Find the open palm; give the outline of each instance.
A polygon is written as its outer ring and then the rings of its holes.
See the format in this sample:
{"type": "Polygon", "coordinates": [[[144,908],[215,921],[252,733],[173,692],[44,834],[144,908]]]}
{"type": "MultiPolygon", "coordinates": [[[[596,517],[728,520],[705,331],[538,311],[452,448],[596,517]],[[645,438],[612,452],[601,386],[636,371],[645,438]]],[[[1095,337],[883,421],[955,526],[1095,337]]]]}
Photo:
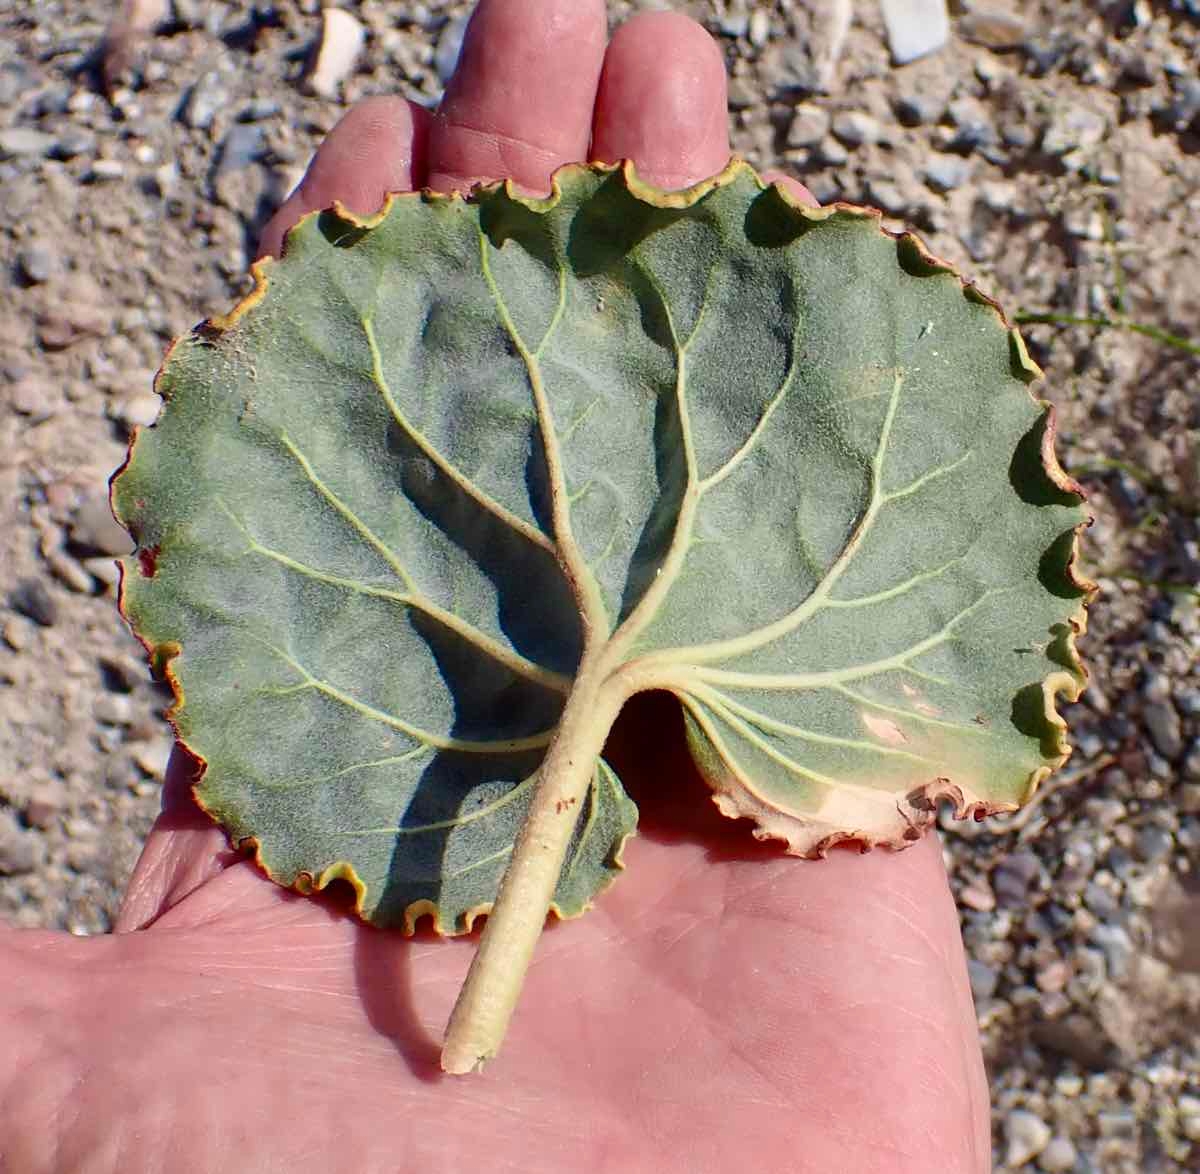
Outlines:
{"type": "MultiPolygon", "coordinates": [[[[164,807],[128,891],[115,936],[95,940],[0,929],[0,1054],[13,1061],[0,1070],[0,1172],[390,1171],[652,1172],[799,1171],[976,1174],[990,1169],[986,1089],[958,929],[935,839],[900,855],[835,853],[821,866],[790,860],[715,813],[687,760],[671,705],[652,698],[623,718],[610,753],[643,812],[642,833],[625,851],[629,871],[586,917],[544,934],[503,1055],[477,1078],[442,1077],[436,1063],[441,1031],[466,970],[473,943],[406,939],[364,928],[332,904],[288,895],[235,855],[191,801],[188,759],[177,754],[167,780],[164,807]]],[[[375,210],[387,189],[455,188],[506,175],[541,190],[557,165],[580,158],[634,158],[642,175],[664,187],[686,186],[720,169],[728,156],[723,63],[708,36],[689,20],[659,13],[635,18],[607,44],[603,0],[482,0],[443,108],[431,117],[400,99],[374,98],[349,113],[322,148],[302,185],[267,228],[263,249],[277,252],[287,226],[336,198],[361,213],[375,210]]]]}

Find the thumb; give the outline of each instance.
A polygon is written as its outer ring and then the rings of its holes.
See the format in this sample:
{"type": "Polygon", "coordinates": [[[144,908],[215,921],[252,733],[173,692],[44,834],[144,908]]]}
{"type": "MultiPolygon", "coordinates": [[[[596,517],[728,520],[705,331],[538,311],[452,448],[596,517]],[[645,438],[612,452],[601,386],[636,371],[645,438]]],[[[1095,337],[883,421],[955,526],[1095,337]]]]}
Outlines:
{"type": "Polygon", "coordinates": [[[114,929],[119,933],[144,929],[202,885],[242,858],[231,848],[225,834],[197,804],[192,789],[202,772],[202,764],[177,744],[172,754],[164,783],[161,812],[152,828],[124,895],[114,929]]]}

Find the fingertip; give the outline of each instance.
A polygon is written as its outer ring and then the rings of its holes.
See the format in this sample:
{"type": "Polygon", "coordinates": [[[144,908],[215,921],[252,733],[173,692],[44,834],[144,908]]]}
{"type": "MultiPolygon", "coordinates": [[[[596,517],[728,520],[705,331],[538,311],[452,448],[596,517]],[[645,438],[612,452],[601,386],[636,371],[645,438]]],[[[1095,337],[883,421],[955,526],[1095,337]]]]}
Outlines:
{"type": "Polygon", "coordinates": [[[343,116],[319,148],[299,186],[278,209],[262,233],[258,255],[280,256],[286,233],[307,213],[328,208],[336,199],[352,211],[367,215],[380,209],[388,192],[413,190],[425,183],[430,114],[425,108],[396,96],[381,96],[364,99],[343,116]]]}
{"type": "Polygon", "coordinates": [[[652,12],[635,15],[615,32],[607,52],[597,100],[591,153],[594,160],[612,163],[628,157],[645,180],[667,189],[688,187],[720,171],[728,161],[727,86],[724,58],[717,43],[696,21],[675,12],[652,12]]]}
{"type": "Polygon", "coordinates": [[[797,179],[779,169],[769,169],[761,173],[761,177],[765,183],[778,185],[784,189],[798,202],[807,206],[819,207],[820,203],[810,190],[797,179]]]}
{"type": "Polygon", "coordinates": [[[603,0],[480,0],[466,31],[460,60],[435,119],[431,138],[429,185],[439,191],[465,190],[475,184],[509,177],[520,187],[533,191],[548,191],[551,174],[563,164],[582,160],[587,150],[598,83],[607,39],[607,11],[603,0]]]}

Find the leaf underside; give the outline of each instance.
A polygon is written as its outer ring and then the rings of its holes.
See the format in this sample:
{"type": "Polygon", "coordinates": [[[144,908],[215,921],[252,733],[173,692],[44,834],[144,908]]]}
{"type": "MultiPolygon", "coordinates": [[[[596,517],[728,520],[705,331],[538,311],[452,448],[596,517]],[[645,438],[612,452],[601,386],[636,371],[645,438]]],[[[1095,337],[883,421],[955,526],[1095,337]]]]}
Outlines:
{"type": "MultiPolygon", "coordinates": [[[[257,290],[231,314],[206,324],[174,346],[156,387],[167,402],[156,426],[140,434],[114,487],[114,506],[139,546],[123,566],[122,608],[177,690],[172,719],[183,742],[206,765],[197,798],[278,882],[308,891],[342,877],[355,887],[359,914],[377,924],[408,926],[427,913],[441,932],[460,932],[491,905],[591,630],[631,690],[668,689],[682,704],[691,752],[723,813],[746,817],[797,854],[819,855],[839,839],[901,847],[929,824],[937,797],[951,797],[961,817],[1018,806],[1068,753],[1055,697],[1076,698],[1086,679],[1074,649],[1090,587],[1072,569],[1082,496],[1053,459],[1053,414],[1028,391],[1038,372],[996,308],[908,237],[892,237],[862,208],[805,209],[737,162],[708,184],[669,196],[642,185],[629,167],[566,167],[548,200],[524,199],[502,184],[461,197],[399,195],[367,222],[336,209],[307,218],[290,234],[284,260],[259,266],[257,290]]],[[[561,916],[580,913],[614,875],[637,814],[614,772],[599,758],[554,900],[561,916]]]]}

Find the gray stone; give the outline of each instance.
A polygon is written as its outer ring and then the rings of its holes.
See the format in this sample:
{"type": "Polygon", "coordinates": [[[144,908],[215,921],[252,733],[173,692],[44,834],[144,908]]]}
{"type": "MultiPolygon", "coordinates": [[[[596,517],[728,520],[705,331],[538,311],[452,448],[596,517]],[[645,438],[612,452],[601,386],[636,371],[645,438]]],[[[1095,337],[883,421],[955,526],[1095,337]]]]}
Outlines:
{"type": "Polygon", "coordinates": [[[53,626],[58,618],[58,607],[54,598],[40,579],[32,578],[24,578],[17,583],[10,593],[8,599],[9,605],[16,611],[44,627],[53,626]]]}
{"type": "Polygon", "coordinates": [[[990,998],[995,992],[998,982],[998,974],[994,968],[976,959],[968,959],[967,965],[968,975],[973,996],[978,1001],[990,998]]]}
{"type": "Polygon", "coordinates": [[[32,872],[39,866],[44,850],[37,837],[21,829],[12,815],[5,811],[0,811],[0,875],[16,875],[32,872]]]}
{"type": "Polygon", "coordinates": [[[1167,759],[1174,760],[1182,755],[1184,747],[1180,718],[1173,706],[1166,700],[1158,701],[1147,701],[1143,707],[1142,716],[1155,748],[1167,759]]]}
{"type": "Polygon", "coordinates": [[[816,161],[823,165],[836,167],[844,165],[848,160],[849,156],[845,148],[835,138],[827,137],[819,145],[816,149],[816,161]]]}
{"type": "Polygon", "coordinates": [[[970,176],[971,168],[969,161],[961,156],[950,154],[934,155],[925,165],[924,172],[926,183],[935,191],[946,192],[962,186],[970,176]]]}
{"type": "Polygon", "coordinates": [[[810,147],[820,143],[830,129],[830,115],[821,107],[807,102],[796,106],[788,131],[787,140],[788,147],[810,147]]]}
{"type": "Polygon", "coordinates": [[[948,106],[947,113],[956,130],[952,142],[955,147],[967,150],[974,150],[994,144],[996,140],[996,132],[991,122],[987,107],[978,100],[968,96],[957,99],[948,106]]]}
{"type": "Polygon", "coordinates": [[[0,130],[0,158],[40,156],[48,154],[55,142],[53,135],[32,128],[16,126],[0,130]]]}
{"type": "Polygon", "coordinates": [[[1109,921],[1119,916],[1119,905],[1108,889],[1094,881],[1089,881],[1085,887],[1083,897],[1085,906],[1101,921],[1109,921]]]}
{"type": "Polygon", "coordinates": [[[1153,865],[1167,858],[1172,854],[1174,843],[1172,836],[1165,829],[1152,825],[1140,828],[1134,840],[1134,850],[1138,858],[1145,863],[1153,865]]]}
{"type": "Polygon", "coordinates": [[[51,250],[38,245],[30,245],[21,249],[17,254],[17,267],[22,280],[29,284],[41,284],[49,280],[57,269],[57,258],[51,250]]]}
{"type": "Polygon", "coordinates": [[[265,148],[265,135],[261,126],[247,123],[233,126],[223,140],[217,169],[218,175],[243,169],[256,162],[261,156],[265,148]]]}
{"type": "Polygon", "coordinates": [[[193,84],[181,109],[180,116],[183,122],[191,128],[205,130],[209,129],[217,112],[229,103],[229,94],[221,83],[220,76],[215,70],[204,74],[193,84]]]}
{"type": "Polygon", "coordinates": [[[1020,904],[1026,900],[1028,891],[1040,878],[1042,873],[1041,863],[1036,855],[1031,852],[1025,851],[1014,853],[1000,861],[992,872],[992,886],[998,898],[1003,902],[1010,904],[1020,904]]]}
{"type": "Polygon", "coordinates": [[[68,126],[55,139],[49,154],[55,159],[66,160],[94,153],[97,145],[95,134],[82,127],[68,126]]]}
{"type": "Polygon", "coordinates": [[[114,519],[106,495],[86,499],[76,511],[69,528],[69,539],[74,552],[86,556],[105,555],[120,556],[130,553],[134,547],[128,532],[114,519]]]}
{"type": "Polygon", "coordinates": [[[1070,104],[1055,112],[1043,136],[1042,147],[1049,154],[1062,155],[1080,148],[1091,148],[1097,146],[1104,138],[1108,128],[1107,120],[1104,115],[1083,105],[1070,104]]]}
{"type": "Polygon", "coordinates": [[[1101,948],[1105,956],[1108,975],[1115,980],[1120,980],[1128,973],[1134,954],[1134,947],[1128,933],[1120,925],[1098,924],[1091,931],[1089,939],[1101,948]]]}
{"type": "Polygon", "coordinates": [[[908,209],[908,201],[896,184],[886,180],[871,179],[867,181],[866,189],[868,198],[871,203],[889,215],[897,217],[904,215],[908,209]]]}
{"type": "Polygon", "coordinates": [[[1051,1129],[1038,1115],[1026,1110],[1014,1109],[1006,1115],[1003,1126],[1006,1145],[1005,1164],[1012,1169],[1019,1168],[1040,1155],[1051,1139],[1051,1129]]]}
{"type": "Polygon", "coordinates": [[[935,95],[922,93],[915,93],[900,96],[896,99],[895,106],[896,115],[903,124],[911,126],[936,124],[941,118],[945,110],[945,101],[935,95]]]}
{"type": "Polygon", "coordinates": [[[468,17],[462,15],[447,22],[439,35],[434,57],[434,65],[438,77],[445,86],[456,69],[468,23],[468,17]]]}
{"type": "Polygon", "coordinates": [[[882,138],[882,128],[877,119],[861,111],[844,111],[839,113],[832,119],[832,130],[837,139],[851,147],[874,144],[882,138]]]}

